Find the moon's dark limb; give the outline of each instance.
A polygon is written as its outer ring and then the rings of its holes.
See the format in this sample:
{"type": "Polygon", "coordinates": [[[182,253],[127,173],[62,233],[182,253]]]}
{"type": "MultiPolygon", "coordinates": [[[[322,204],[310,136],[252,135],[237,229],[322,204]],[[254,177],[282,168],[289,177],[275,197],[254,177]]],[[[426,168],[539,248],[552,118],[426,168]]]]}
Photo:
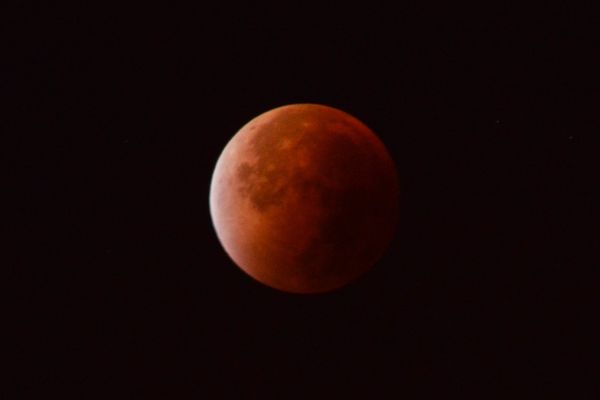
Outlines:
{"type": "Polygon", "coordinates": [[[397,218],[398,196],[397,178],[393,163],[383,145],[367,127],[347,114],[329,107],[306,104],[281,107],[257,117],[241,129],[227,145],[217,164],[211,185],[211,213],[219,239],[236,264],[254,278],[270,286],[286,291],[304,293],[328,291],[344,285],[369,269],[381,256],[392,237],[397,218]]]}

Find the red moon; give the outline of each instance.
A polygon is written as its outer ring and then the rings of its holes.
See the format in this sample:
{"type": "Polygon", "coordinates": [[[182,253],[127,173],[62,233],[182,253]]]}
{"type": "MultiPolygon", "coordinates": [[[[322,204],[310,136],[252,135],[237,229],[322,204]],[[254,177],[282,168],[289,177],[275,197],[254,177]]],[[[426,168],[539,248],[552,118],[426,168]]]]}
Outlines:
{"type": "Polygon", "coordinates": [[[226,252],[241,269],[257,281],[278,290],[295,293],[317,293],[330,291],[346,285],[373,267],[387,249],[395,231],[398,212],[398,181],[394,164],[384,145],[367,126],[347,113],[327,106],[312,104],[293,104],[268,111],[253,119],[239,130],[225,147],[216,164],[210,188],[210,211],[217,235],[226,252]]]}

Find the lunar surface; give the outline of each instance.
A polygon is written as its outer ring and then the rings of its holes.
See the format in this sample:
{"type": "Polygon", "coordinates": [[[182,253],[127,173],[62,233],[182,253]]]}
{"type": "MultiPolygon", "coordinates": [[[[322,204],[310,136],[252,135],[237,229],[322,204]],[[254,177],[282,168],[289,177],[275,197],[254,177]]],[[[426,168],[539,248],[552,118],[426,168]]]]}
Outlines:
{"type": "Polygon", "coordinates": [[[383,144],[367,126],[345,112],[330,107],[313,104],[296,104],[277,108],[256,117],[240,129],[225,147],[216,164],[210,188],[210,211],[217,235],[226,252],[241,269],[254,279],[273,288],[292,293],[316,293],[330,291],[348,284],[370,269],[382,257],[394,234],[398,213],[398,180],[393,162],[383,144]]]}

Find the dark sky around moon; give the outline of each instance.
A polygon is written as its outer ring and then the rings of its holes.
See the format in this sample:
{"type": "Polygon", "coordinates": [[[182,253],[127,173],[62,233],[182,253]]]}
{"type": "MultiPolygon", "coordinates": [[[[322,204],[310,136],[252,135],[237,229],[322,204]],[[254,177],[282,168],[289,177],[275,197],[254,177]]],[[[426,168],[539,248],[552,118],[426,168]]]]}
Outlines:
{"type": "Polygon", "coordinates": [[[262,396],[317,398],[347,394],[379,399],[385,393],[395,398],[489,398],[489,394],[543,396],[569,389],[572,398],[593,398],[588,342],[598,283],[583,267],[591,240],[584,235],[592,215],[592,148],[586,133],[599,127],[589,95],[599,88],[587,74],[597,70],[589,41],[592,24],[560,8],[524,9],[456,9],[455,5],[433,10],[424,4],[391,11],[373,7],[269,9],[253,5],[212,7],[197,5],[110,9],[106,6],[22,8],[7,27],[6,71],[0,79],[2,90],[11,100],[1,121],[10,167],[5,184],[16,201],[10,212],[17,221],[8,225],[19,246],[10,277],[20,288],[11,305],[19,355],[13,360],[10,384],[30,399],[34,390],[80,395],[91,392],[146,398],[204,396],[215,389],[239,398],[262,396]],[[326,104],[354,114],[378,134],[396,163],[402,190],[398,231],[385,258],[359,282],[335,293],[308,298],[278,293],[247,279],[224,254],[211,225],[207,201],[211,172],[224,145],[245,122],[268,109],[300,101],[326,104]],[[576,370],[576,378],[567,377],[565,369],[576,370]]]}

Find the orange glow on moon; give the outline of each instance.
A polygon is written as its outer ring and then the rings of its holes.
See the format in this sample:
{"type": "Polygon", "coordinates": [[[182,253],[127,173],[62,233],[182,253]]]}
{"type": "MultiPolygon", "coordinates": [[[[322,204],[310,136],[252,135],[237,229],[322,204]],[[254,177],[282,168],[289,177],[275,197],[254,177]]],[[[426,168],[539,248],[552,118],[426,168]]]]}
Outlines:
{"type": "Polygon", "coordinates": [[[292,293],[316,293],[330,291],[348,284],[370,269],[381,257],[392,239],[398,215],[398,180],[393,162],[383,144],[367,126],[345,112],[330,107],[313,104],[296,104],[277,108],[260,115],[241,128],[225,147],[216,164],[210,188],[210,211],[217,235],[226,252],[241,269],[254,279],[273,288],[292,293]]]}

